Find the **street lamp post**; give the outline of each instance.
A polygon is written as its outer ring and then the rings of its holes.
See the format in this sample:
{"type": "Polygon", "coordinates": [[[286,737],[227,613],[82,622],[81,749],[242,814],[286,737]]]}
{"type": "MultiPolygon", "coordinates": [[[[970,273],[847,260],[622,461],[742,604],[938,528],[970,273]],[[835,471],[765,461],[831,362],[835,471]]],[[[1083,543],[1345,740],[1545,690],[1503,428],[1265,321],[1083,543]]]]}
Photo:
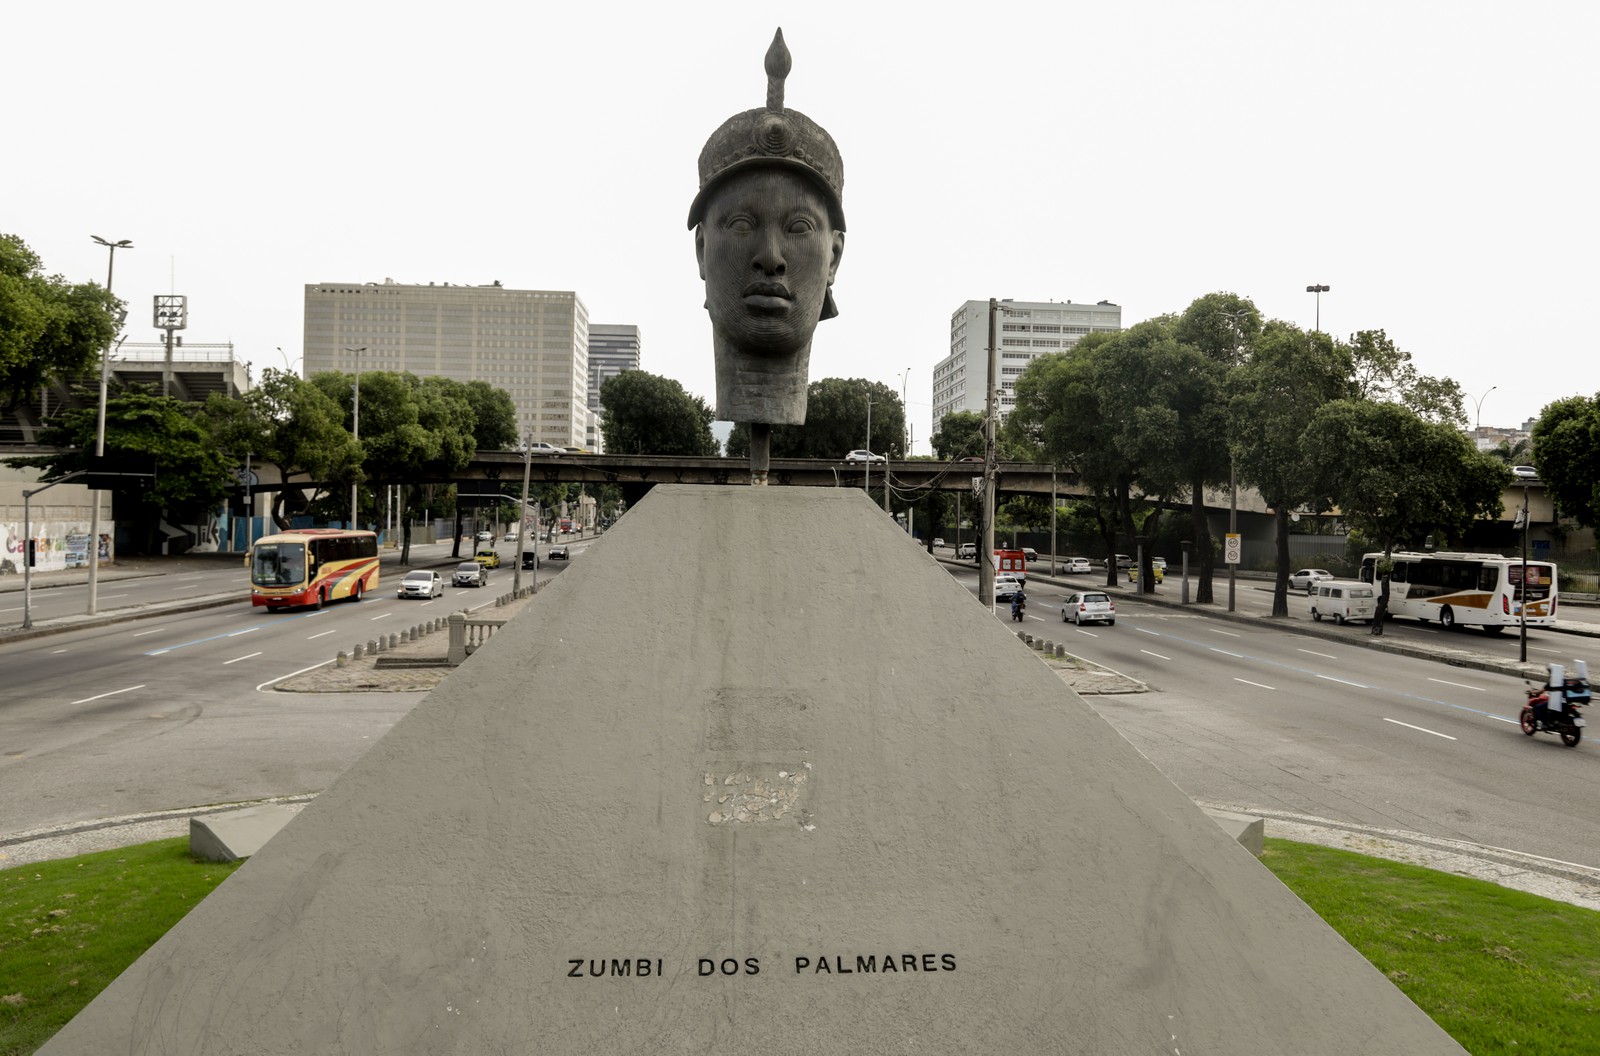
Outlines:
{"type": "Polygon", "coordinates": [[[1475,408],[1475,431],[1481,427],[1481,404],[1491,392],[1495,391],[1498,386],[1491,386],[1482,396],[1478,397],[1474,400],[1475,408]]]}
{"type": "Polygon", "coordinates": [[[986,382],[985,455],[983,481],[983,537],[978,557],[980,594],[985,604],[993,607],[995,574],[993,555],[995,543],[994,525],[996,484],[995,477],[997,396],[998,318],[1000,308],[997,298],[989,298],[989,345],[987,359],[986,382]]]}
{"type": "MultiPolygon", "coordinates": [[[[102,491],[92,490],[92,504],[88,544],[89,560],[88,596],[86,613],[93,616],[97,611],[98,563],[99,548],[98,543],[102,491]]],[[[102,358],[98,400],[96,454],[97,468],[104,455],[104,444],[109,365],[112,347],[108,344],[102,358]]],[[[108,268],[106,288],[108,296],[112,290],[115,251],[120,248],[133,248],[131,241],[124,239],[113,242],[93,234],[91,240],[108,248],[108,268]]]]}
{"type": "Polygon", "coordinates": [[[1332,288],[1325,284],[1314,284],[1306,286],[1306,292],[1311,292],[1316,294],[1316,330],[1320,332],[1320,294],[1323,292],[1329,292],[1332,288]]]}
{"type": "MultiPolygon", "coordinates": [[[[360,354],[367,350],[366,346],[358,348],[345,347],[344,351],[353,353],[355,358],[353,394],[353,438],[359,447],[360,434],[359,429],[360,365],[360,354]]],[[[359,465],[354,469],[351,490],[351,503],[350,526],[353,530],[357,525],[357,504],[360,469],[359,465]]]]}
{"type": "MultiPolygon", "coordinates": [[[[522,567],[521,553],[528,544],[527,535],[530,527],[526,524],[531,467],[531,457],[533,441],[531,435],[523,439],[524,465],[521,501],[518,520],[517,549],[513,554],[514,566],[514,594],[520,592],[520,583],[522,567]]],[[[537,590],[537,569],[532,579],[535,593],[537,590]]],[[[537,554],[537,543],[535,539],[534,548],[537,554]]]]}
{"type": "Polygon", "coordinates": [[[1520,663],[1527,663],[1526,605],[1529,596],[1527,555],[1529,523],[1531,518],[1531,511],[1529,507],[1529,485],[1523,482],[1524,500],[1520,518],[1522,530],[1522,559],[1519,613],[1520,663]]]}

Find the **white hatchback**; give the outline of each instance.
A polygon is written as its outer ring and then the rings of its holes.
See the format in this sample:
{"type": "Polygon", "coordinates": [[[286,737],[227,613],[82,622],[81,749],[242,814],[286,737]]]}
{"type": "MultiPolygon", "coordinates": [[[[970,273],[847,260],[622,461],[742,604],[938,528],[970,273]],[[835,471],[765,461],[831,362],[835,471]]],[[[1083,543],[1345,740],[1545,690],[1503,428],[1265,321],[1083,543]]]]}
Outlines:
{"type": "Polygon", "coordinates": [[[1088,574],[1093,571],[1089,559],[1082,557],[1074,557],[1067,559],[1062,571],[1066,574],[1088,574]]]}
{"type": "Polygon", "coordinates": [[[1088,622],[1104,622],[1108,625],[1115,625],[1115,609],[1114,602],[1105,592],[1093,591],[1083,591],[1070,594],[1062,605],[1062,622],[1071,622],[1078,625],[1088,622]]]}

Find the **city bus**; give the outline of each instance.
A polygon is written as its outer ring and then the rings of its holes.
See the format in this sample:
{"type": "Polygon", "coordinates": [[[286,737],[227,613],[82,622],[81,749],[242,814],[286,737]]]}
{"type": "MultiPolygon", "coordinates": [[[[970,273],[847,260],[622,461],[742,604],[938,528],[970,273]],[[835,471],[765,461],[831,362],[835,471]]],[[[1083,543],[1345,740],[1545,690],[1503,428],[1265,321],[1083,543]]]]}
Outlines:
{"type": "MultiPolygon", "coordinates": [[[[1413,617],[1423,621],[1436,621],[1447,630],[1459,625],[1482,627],[1487,633],[1499,633],[1524,621],[1529,626],[1549,626],[1555,624],[1557,600],[1557,566],[1547,561],[1528,561],[1496,555],[1451,552],[1421,553],[1401,551],[1389,555],[1394,567],[1390,579],[1389,615],[1413,617]]],[[[1360,579],[1377,585],[1376,564],[1384,558],[1380,552],[1363,555],[1360,579]]]]}
{"type": "Polygon", "coordinates": [[[320,608],[329,601],[344,599],[359,601],[363,595],[379,588],[379,568],[376,533],[371,531],[309,528],[261,537],[251,547],[249,563],[253,606],[264,606],[271,612],[290,606],[309,606],[320,608]]]}

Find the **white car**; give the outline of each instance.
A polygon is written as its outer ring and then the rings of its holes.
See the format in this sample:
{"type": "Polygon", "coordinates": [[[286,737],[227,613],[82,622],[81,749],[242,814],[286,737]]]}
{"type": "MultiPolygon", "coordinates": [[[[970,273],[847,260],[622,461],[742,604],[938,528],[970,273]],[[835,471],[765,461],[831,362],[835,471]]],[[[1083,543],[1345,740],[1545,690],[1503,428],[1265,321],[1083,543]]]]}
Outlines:
{"type": "Polygon", "coordinates": [[[1152,568],[1161,570],[1164,573],[1167,569],[1168,565],[1166,559],[1158,556],[1151,557],[1152,568]]]}
{"type": "Polygon", "coordinates": [[[1511,471],[1515,477],[1523,479],[1538,479],[1538,472],[1536,468],[1532,466],[1522,465],[1512,466],[1511,471]]]}
{"type": "Polygon", "coordinates": [[[407,572],[401,580],[397,592],[399,598],[428,598],[441,597],[444,592],[444,579],[437,571],[417,570],[407,572]]]}
{"type": "Polygon", "coordinates": [[[1007,573],[998,573],[995,578],[995,600],[1011,600],[1016,593],[1023,590],[1022,582],[1014,575],[1007,573]]]}
{"type": "Polygon", "coordinates": [[[955,557],[959,560],[976,558],[976,543],[962,543],[957,548],[955,557]]]}
{"type": "Polygon", "coordinates": [[[476,537],[476,541],[480,543],[488,543],[492,544],[494,540],[493,532],[488,530],[482,530],[477,533],[476,537]]]}
{"type": "Polygon", "coordinates": [[[1082,557],[1074,557],[1067,559],[1062,571],[1066,574],[1088,574],[1093,571],[1089,559],[1082,557]]]}
{"type": "Polygon", "coordinates": [[[537,442],[526,448],[520,445],[515,449],[520,453],[527,453],[534,456],[560,456],[568,453],[566,449],[544,442],[537,442]]]}
{"type": "Polygon", "coordinates": [[[514,528],[508,529],[503,538],[505,542],[514,543],[518,541],[519,535],[518,529],[514,528]]]}
{"type": "Polygon", "coordinates": [[[886,462],[885,456],[863,449],[851,450],[844,458],[844,461],[854,463],[881,463],[886,462]]]}
{"type": "Polygon", "coordinates": [[[1071,622],[1078,626],[1086,622],[1104,622],[1108,625],[1115,625],[1115,609],[1114,602],[1107,594],[1097,591],[1084,591],[1071,594],[1066,598],[1062,606],[1062,622],[1071,622]]]}
{"type": "Polygon", "coordinates": [[[943,548],[946,544],[944,539],[939,537],[935,537],[932,542],[933,547],[938,548],[943,548]]]}
{"type": "Polygon", "coordinates": [[[1300,569],[1290,574],[1288,581],[1291,589],[1304,591],[1308,593],[1312,593],[1318,583],[1336,578],[1331,573],[1323,569],[1300,569]]]}

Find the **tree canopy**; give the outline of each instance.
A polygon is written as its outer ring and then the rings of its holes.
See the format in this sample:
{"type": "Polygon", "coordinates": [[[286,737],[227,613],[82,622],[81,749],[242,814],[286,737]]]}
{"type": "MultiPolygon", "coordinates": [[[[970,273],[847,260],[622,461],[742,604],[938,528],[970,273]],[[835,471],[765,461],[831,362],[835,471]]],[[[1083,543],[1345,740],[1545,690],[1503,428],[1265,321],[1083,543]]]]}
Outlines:
{"type": "MultiPolygon", "coordinates": [[[[862,379],[827,378],[809,383],[806,422],[799,426],[773,426],[770,451],[773,458],[842,459],[850,450],[865,448],[877,453],[902,458],[906,456],[905,416],[900,394],[884,383],[862,379]],[[871,432],[868,436],[869,404],[871,432]]],[[[728,453],[732,458],[749,456],[749,424],[736,422],[729,439],[728,453]]]]}
{"type": "Polygon", "coordinates": [[[601,385],[602,429],[606,452],[616,454],[716,456],[720,447],[711,431],[713,412],[703,398],[689,394],[678,381],[639,370],[627,370],[606,379],[601,385]]]}
{"type": "Polygon", "coordinates": [[[59,275],[44,275],[40,258],[18,236],[0,233],[0,405],[10,405],[27,397],[52,380],[74,380],[90,371],[115,336],[121,302],[95,283],[71,284],[59,275]]]}
{"type": "Polygon", "coordinates": [[[1534,462],[1540,477],[1559,512],[1590,528],[1600,527],[1600,393],[1591,399],[1575,395],[1547,405],[1532,429],[1534,462]]]}

